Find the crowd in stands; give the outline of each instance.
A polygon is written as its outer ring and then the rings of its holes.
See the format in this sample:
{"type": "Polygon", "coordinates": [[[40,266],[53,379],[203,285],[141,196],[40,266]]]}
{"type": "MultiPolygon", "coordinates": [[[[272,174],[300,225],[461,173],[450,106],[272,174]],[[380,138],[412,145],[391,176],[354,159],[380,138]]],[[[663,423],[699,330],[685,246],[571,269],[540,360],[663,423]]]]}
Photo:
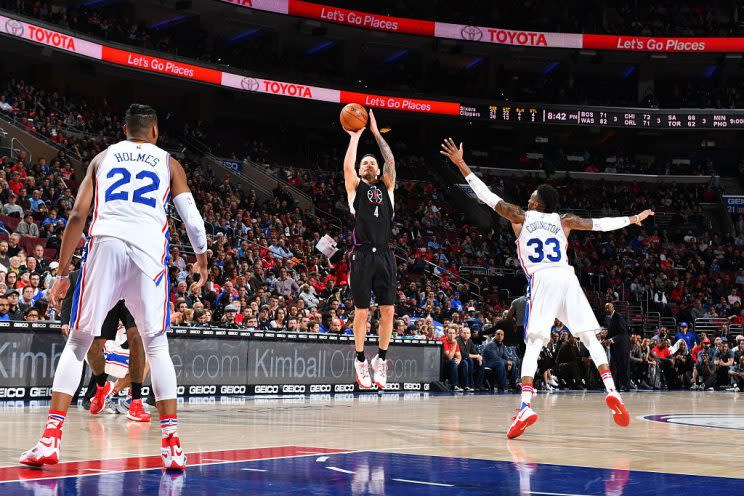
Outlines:
{"type": "MultiPolygon", "coordinates": [[[[178,23],[137,17],[135,5],[129,2],[60,5],[56,3],[0,0],[0,6],[94,37],[216,64],[258,72],[269,78],[304,82],[310,84],[373,88],[378,91],[415,92],[445,99],[453,95],[483,99],[532,102],[678,108],[739,108],[744,100],[744,79],[732,75],[722,78],[718,67],[709,78],[692,72],[683,84],[678,76],[670,80],[663,70],[652,76],[654,90],[641,94],[634,75],[622,78],[617,74],[627,70],[625,64],[606,77],[593,72],[575,73],[578,68],[564,61],[548,72],[544,68],[555,61],[537,62],[532,71],[511,69],[500,52],[452,63],[449,53],[430,59],[415,48],[402,45],[398,51],[404,55],[389,62],[374,50],[345,44],[344,40],[329,37],[317,40],[331,47],[307,55],[305,46],[295,47],[279,33],[262,27],[244,38],[232,39],[237,34],[211,26],[196,13],[178,16],[178,23]],[[359,61],[348,66],[348,60],[359,61]],[[347,51],[355,51],[351,58],[347,51]]],[[[378,12],[405,15],[415,11],[418,15],[444,19],[458,18],[467,24],[496,26],[502,28],[573,32],[603,32],[658,36],[666,34],[720,36],[738,32],[734,11],[701,2],[682,7],[668,1],[629,5],[610,2],[590,3],[575,1],[556,3],[542,0],[525,0],[505,8],[491,1],[480,4],[444,1],[408,9],[400,5],[409,2],[382,2],[364,6],[378,12]]],[[[334,2],[355,9],[360,7],[354,2],[334,2]]]]}
{"type": "MultiPolygon", "coordinates": [[[[194,290],[186,235],[177,219],[171,225],[170,281],[173,325],[213,325],[285,331],[351,333],[353,310],[348,291],[346,262],[341,253],[348,244],[348,209],[338,171],[282,168],[289,185],[306,190],[320,209],[333,213],[335,217],[320,216],[298,209],[287,187],[279,186],[270,199],[261,202],[254,191],[243,192],[231,176],[221,180],[186,156],[182,159],[209,232],[209,280],[201,291],[194,290]],[[342,250],[329,261],[314,246],[326,232],[336,238],[342,250]]],[[[430,182],[403,180],[399,182],[394,236],[399,263],[399,296],[396,306],[395,336],[460,342],[445,368],[460,388],[513,387],[519,363],[515,347],[503,343],[514,336],[500,324],[511,301],[495,280],[485,276],[463,279],[459,268],[474,265],[485,269],[510,267],[520,274],[513,252],[514,234],[498,221],[488,230],[479,229],[448,204],[441,189],[430,182]]],[[[736,292],[744,290],[744,273],[741,269],[744,221],[737,223],[739,231],[728,238],[698,230],[679,231],[700,213],[699,202],[715,192],[708,186],[583,182],[551,178],[568,206],[609,216],[650,207],[671,216],[670,229],[636,228],[610,233],[575,233],[571,239],[571,261],[589,288],[600,289],[599,299],[634,302],[690,322],[708,315],[722,322],[715,334],[725,334],[724,325],[742,323],[741,299],[736,292]]],[[[57,267],[52,263],[75,191],[74,178],[63,154],[49,161],[39,156],[32,163],[22,155],[1,160],[0,192],[8,241],[0,241],[0,313],[0,319],[55,319],[44,294],[57,267]]],[[[117,138],[111,125],[120,109],[106,119],[97,105],[84,105],[57,95],[66,115],[76,114],[99,139],[76,142],[81,156],[89,156],[117,138]]],[[[557,361],[555,376],[572,388],[586,384],[587,377],[576,377],[576,366],[560,367],[563,359],[581,358],[580,346],[559,334],[553,353],[557,361]],[[565,341],[576,348],[558,354],[565,341]]],[[[15,81],[5,91],[12,113],[23,107],[39,113],[49,93],[15,81]]],[[[521,204],[538,183],[536,178],[509,179],[485,175],[483,179],[513,201],[521,204]]],[[[666,365],[660,365],[662,384],[676,384],[666,365]]],[[[415,167],[418,159],[401,154],[401,168],[415,167]]],[[[374,307],[368,332],[376,333],[379,319],[374,307]]]]}

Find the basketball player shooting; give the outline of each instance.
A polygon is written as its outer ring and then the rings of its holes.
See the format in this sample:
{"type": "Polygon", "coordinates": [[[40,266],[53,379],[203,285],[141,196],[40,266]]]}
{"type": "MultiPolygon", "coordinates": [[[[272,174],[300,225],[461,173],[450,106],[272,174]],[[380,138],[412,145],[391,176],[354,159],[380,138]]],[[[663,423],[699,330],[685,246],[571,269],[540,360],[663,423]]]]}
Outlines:
{"type": "Polygon", "coordinates": [[[509,221],[516,236],[518,258],[528,281],[528,302],[524,325],[526,348],[521,371],[521,404],[507,434],[507,438],[516,438],[537,421],[538,416],[531,407],[531,400],[534,393],[533,381],[541,348],[549,341],[551,325],[556,318],[565,323],[576,337],[584,343],[598,369],[607,391],[606,403],[612,412],[615,423],[621,426],[628,426],[630,417],[615,386],[608,364],[606,352],[596,336],[600,327],[576,276],[567,259],[567,238],[571,230],[610,231],[621,229],[631,224],[638,224],[655,213],[649,210],[627,217],[588,219],[571,214],[559,215],[556,211],[558,204],[558,193],[552,186],[545,184],[539,186],[529,198],[527,210],[506,202],[492,191],[472,172],[463,159],[463,144],[457,145],[449,138],[444,140],[440,152],[451,160],[458,168],[479,199],[509,221]]]}
{"type": "Polygon", "coordinates": [[[349,255],[349,281],[355,307],[353,328],[355,341],[356,359],[354,363],[357,383],[361,389],[371,389],[372,379],[364,352],[368,318],[372,292],[381,312],[379,331],[379,347],[377,355],[371,361],[375,383],[379,389],[385,389],[387,377],[386,354],[392,334],[396,288],[396,262],[389,245],[394,214],[394,190],[396,182],[395,161],[391,150],[379,131],[374,114],[369,111],[370,129],[380,149],[384,162],[382,177],[376,157],[368,154],[362,157],[357,174],[356,161],[358,144],[365,127],[355,131],[347,131],[351,138],[344,160],[344,175],[349,207],[354,216],[353,245],[349,255]]]}
{"type": "Polygon", "coordinates": [[[151,378],[162,430],[161,457],[165,469],[183,470],[186,461],[177,432],[177,389],[175,369],[169,353],[166,331],[170,324],[169,285],[167,272],[169,235],[166,208],[171,194],[176,208],[183,220],[197,259],[195,269],[201,275],[196,285],[201,286],[207,279],[207,243],[203,219],[197,209],[181,164],[156,145],[159,133],[156,112],[147,105],[132,104],[126,112],[124,130],[127,139],[109,147],[93,159],[80,186],[65,229],[60,250],[59,273],[50,292],[52,304],[57,308],[70,286],[68,276],[71,259],[93,204],[92,218],[80,273],[74,290],[69,336],[55,372],[48,420],[40,441],[21,456],[20,463],[33,466],[58,463],[64,421],[81,374],[84,358],[94,339],[99,335],[106,316],[119,300],[125,300],[139,331],[151,370],[151,378]]]}

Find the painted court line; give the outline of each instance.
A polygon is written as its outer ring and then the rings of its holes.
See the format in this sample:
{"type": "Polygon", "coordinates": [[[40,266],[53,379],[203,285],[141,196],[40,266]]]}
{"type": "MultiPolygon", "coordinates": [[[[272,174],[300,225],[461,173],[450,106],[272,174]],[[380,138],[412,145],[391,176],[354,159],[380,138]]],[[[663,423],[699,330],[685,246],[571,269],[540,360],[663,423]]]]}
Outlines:
{"type": "Polygon", "coordinates": [[[394,481],[408,483],[427,485],[442,487],[454,487],[454,485],[452,484],[437,483],[424,481],[419,481],[404,479],[396,478],[391,479],[394,481]]]}
{"type": "Polygon", "coordinates": [[[245,468],[239,469],[243,471],[261,472],[267,472],[267,470],[265,469],[246,468],[245,468]]]}
{"type": "Polygon", "coordinates": [[[324,462],[328,460],[330,458],[327,456],[321,456],[316,459],[316,462],[324,462]]]}
{"type": "Polygon", "coordinates": [[[354,474],[354,472],[349,470],[343,469],[336,467],[332,466],[328,466],[327,469],[343,473],[350,474],[354,474]]]}
{"type": "Polygon", "coordinates": [[[571,493],[564,493],[546,492],[530,491],[530,494],[536,495],[551,496],[589,496],[591,495],[586,495],[571,493]]]}

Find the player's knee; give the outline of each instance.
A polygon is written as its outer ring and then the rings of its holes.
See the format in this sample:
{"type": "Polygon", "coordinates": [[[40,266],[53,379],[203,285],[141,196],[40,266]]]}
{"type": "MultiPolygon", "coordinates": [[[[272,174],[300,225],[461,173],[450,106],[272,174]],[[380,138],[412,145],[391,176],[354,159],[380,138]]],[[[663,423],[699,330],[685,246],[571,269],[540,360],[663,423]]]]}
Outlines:
{"type": "Polygon", "coordinates": [[[367,308],[362,309],[360,308],[355,308],[355,320],[358,319],[362,319],[366,320],[369,314],[369,309],[367,308]]]}

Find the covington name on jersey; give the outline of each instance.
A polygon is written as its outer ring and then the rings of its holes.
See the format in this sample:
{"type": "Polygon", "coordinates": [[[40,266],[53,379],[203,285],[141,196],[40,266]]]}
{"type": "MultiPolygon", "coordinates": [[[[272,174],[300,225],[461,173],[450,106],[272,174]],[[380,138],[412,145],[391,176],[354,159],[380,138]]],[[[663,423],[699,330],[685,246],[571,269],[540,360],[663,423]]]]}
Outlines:
{"type": "Polygon", "coordinates": [[[547,230],[553,234],[558,234],[563,227],[547,222],[543,221],[537,221],[525,226],[525,228],[529,234],[539,229],[547,230]]]}

